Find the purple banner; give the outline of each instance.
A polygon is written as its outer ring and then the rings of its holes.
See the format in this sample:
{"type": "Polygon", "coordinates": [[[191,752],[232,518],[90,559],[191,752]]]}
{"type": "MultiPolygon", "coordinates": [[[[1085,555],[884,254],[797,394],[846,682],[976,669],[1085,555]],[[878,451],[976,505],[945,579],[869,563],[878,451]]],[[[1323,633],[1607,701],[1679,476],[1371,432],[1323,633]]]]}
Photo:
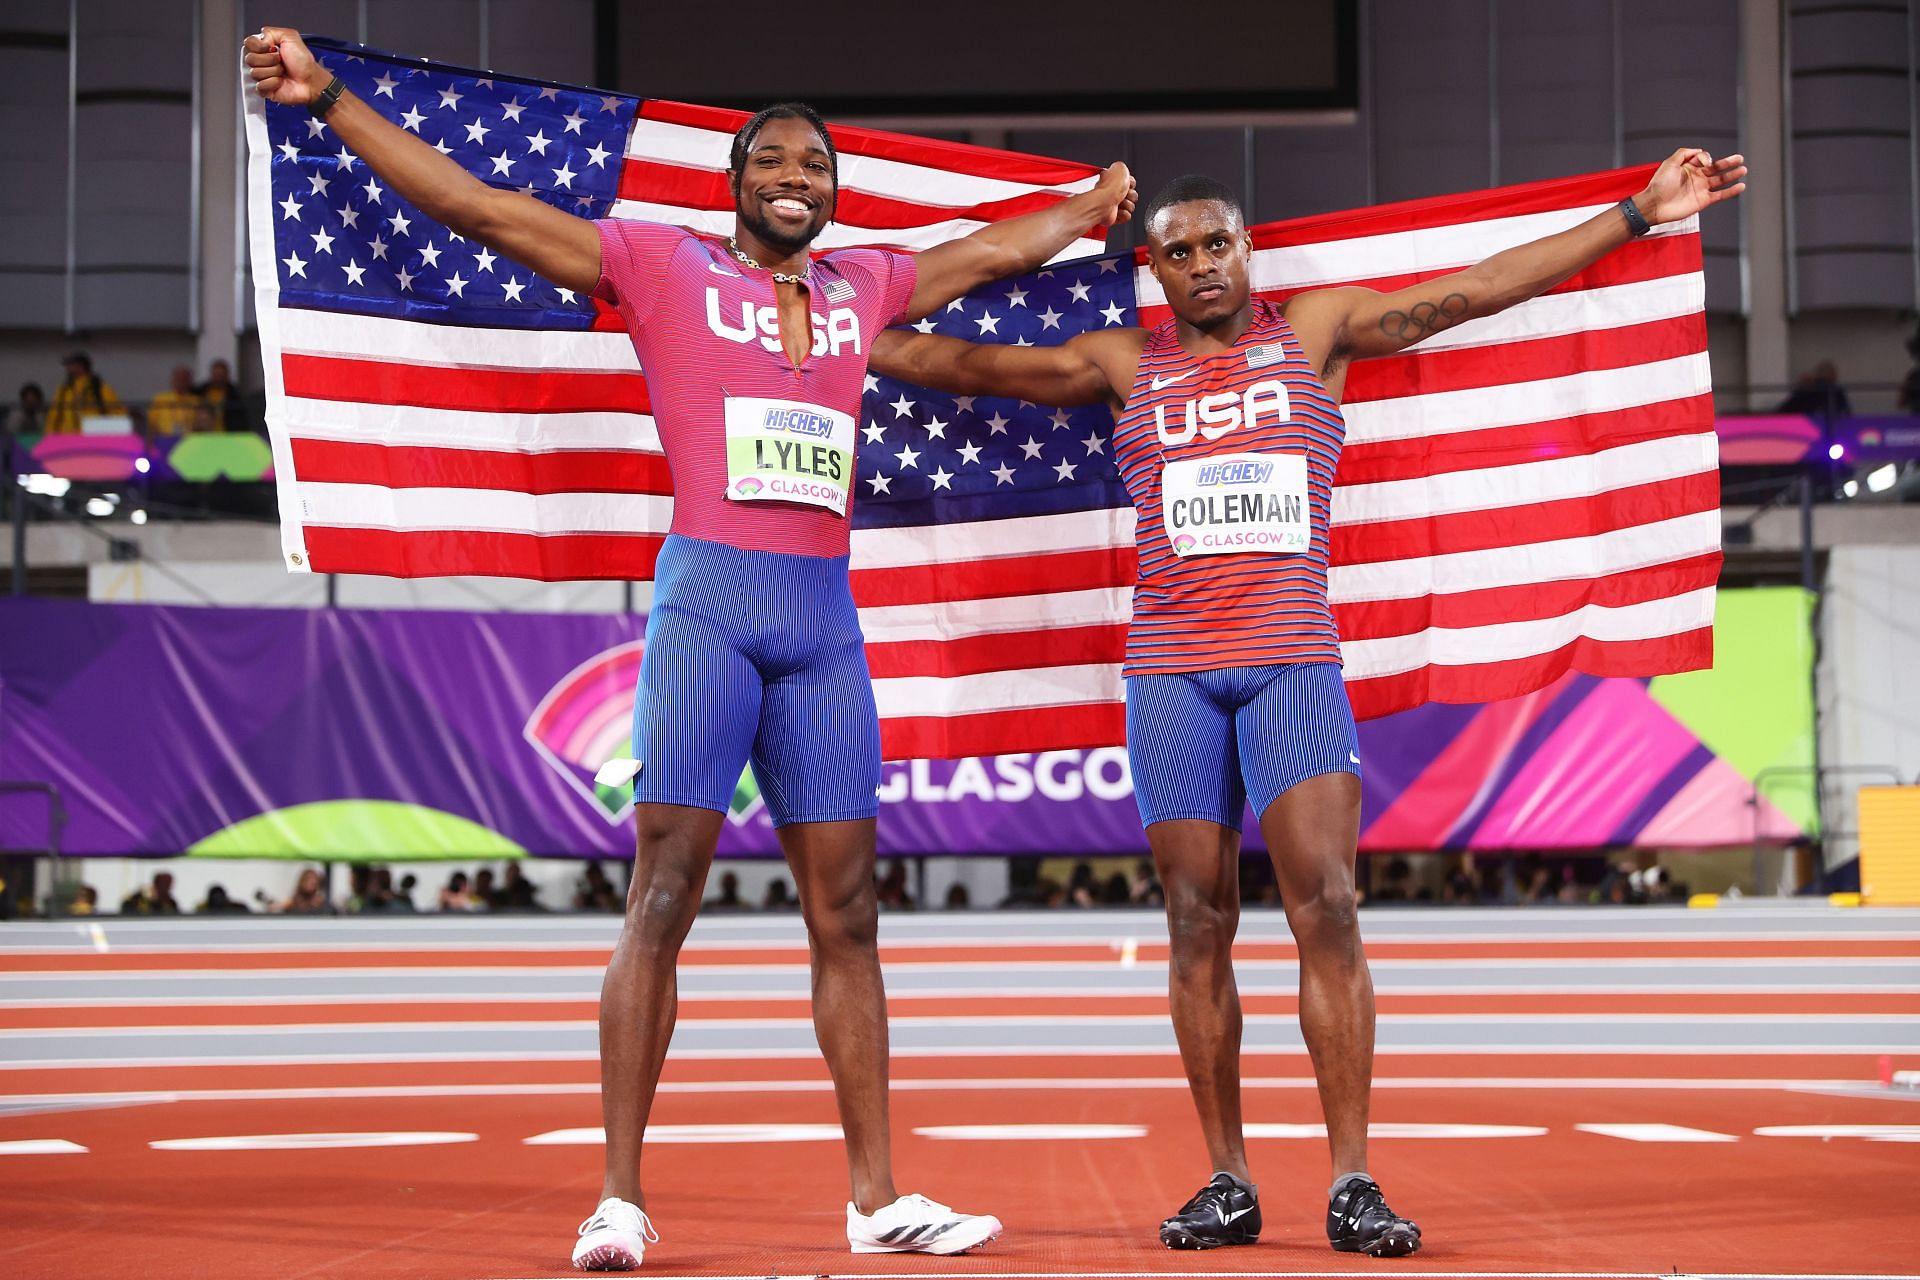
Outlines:
{"type": "MultiPolygon", "coordinates": [[[[60,845],[66,854],[379,859],[630,856],[630,792],[594,783],[602,762],[625,753],[645,620],[639,616],[163,607],[23,599],[0,601],[0,781],[52,784],[69,814],[60,845]]],[[[1534,695],[1485,707],[1431,706],[1362,725],[1364,849],[1561,848],[1625,844],[1704,845],[1797,838],[1803,824],[1750,793],[1755,772],[1796,758],[1803,729],[1753,723],[1753,708],[1780,707],[1778,670],[1739,661],[1727,638],[1717,672],[1647,681],[1570,677],[1534,695]],[[1743,680],[1777,692],[1746,697],[1743,680]]],[[[1126,754],[1118,745],[1089,750],[885,765],[879,845],[883,854],[1144,853],[1126,754]]],[[[780,850],[750,772],[742,776],[721,835],[722,855],[773,856],[780,850]]],[[[0,848],[38,848],[46,842],[46,804],[39,796],[0,797],[0,848]]],[[[1733,609],[1748,637],[1792,632],[1798,593],[1770,605],[1754,592],[1733,593],[1767,609],[1757,616],[1733,609]]]]}

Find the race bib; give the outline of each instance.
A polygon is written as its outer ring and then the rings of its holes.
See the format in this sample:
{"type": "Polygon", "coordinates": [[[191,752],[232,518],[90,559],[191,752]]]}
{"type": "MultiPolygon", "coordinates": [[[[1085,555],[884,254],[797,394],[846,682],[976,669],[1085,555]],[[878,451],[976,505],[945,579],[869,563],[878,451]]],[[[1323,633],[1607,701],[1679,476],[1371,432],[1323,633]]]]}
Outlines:
{"type": "Polygon", "coordinates": [[[726,498],[737,501],[779,501],[805,503],[845,514],[853,477],[856,420],[850,415],[804,402],[730,396],[725,401],[728,471],[726,498]]]}
{"type": "Polygon", "coordinates": [[[1290,453],[1235,453],[1167,463],[1162,470],[1162,508],[1165,533],[1176,555],[1185,556],[1239,553],[1299,553],[1309,550],[1311,534],[1306,457],[1290,453]]]}

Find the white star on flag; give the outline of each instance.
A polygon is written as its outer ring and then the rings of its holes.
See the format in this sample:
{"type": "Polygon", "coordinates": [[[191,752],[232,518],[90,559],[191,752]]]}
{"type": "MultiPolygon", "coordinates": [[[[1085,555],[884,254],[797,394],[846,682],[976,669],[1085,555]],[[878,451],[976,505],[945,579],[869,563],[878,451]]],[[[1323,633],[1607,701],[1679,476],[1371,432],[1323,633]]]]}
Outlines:
{"type": "Polygon", "coordinates": [[[394,97],[393,90],[399,82],[388,73],[384,73],[375,80],[376,87],[376,96],[394,97]]]}
{"type": "Polygon", "coordinates": [[[997,333],[998,318],[989,313],[984,313],[976,320],[981,334],[997,333]]]}
{"type": "Polygon", "coordinates": [[[917,469],[918,459],[920,455],[918,451],[913,450],[911,446],[907,445],[893,455],[899,460],[901,467],[917,469]]]}
{"type": "Polygon", "coordinates": [[[316,254],[321,253],[331,254],[331,248],[334,237],[323,228],[311,236],[314,242],[316,254]]]}
{"type": "Polygon", "coordinates": [[[895,411],[897,417],[910,415],[915,407],[914,402],[908,401],[903,392],[900,397],[890,405],[895,411]]]}
{"type": "Polygon", "coordinates": [[[430,243],[419,251],[424,265],[431,267],[437,267],[437,260],[442,251],[430,243]]]}
{"type": "Polygon", "coordinates": [[[482,246],[476,257],[476,264],[479,271],[492,272],[497,256],[482,246]]]}
{"type": "Polygon", "coordinates": [[[371,177],[363,189],[370,203],[378,205],[381,201],[384,191],[371,177]]]}
{"type": "Polygon", "coordinates": [[[1042,447],[1036,439],[1029,437],[1027,441],[1019,447],[1029,460],[1038,459],[1042,451],[1042,447]]]}
{"type": "Polygon", "coordinates": [[[379,260],[385,258],[388,246],[377,234],[370,242],[370,248],[375,259],[379,260]]]}
{"type": "Polygon", "coordinates": [[[525,139],[529,150],[529,154],[539,154],[543,156],[546,154],[546,149],[552,140],[547,138],[543,130],[525,139]]]}
{"type": "Polygon", "coordinates": [[[451,276],[446,281],[450,294],[456,297],[464,298],[464,288],[467,283],[457,272],[451,276]]]}
{"type": "Polygon", "coordinates": [[[576,112],[570,114],[563,118],[565,123],[565,131],[571,133],[578,133],[585,122],[585,117],[581,116],[576,112]]]}
{"type": "Polygon", "coordinates": [[[1013,471],[1004,462],[992,472],[996,479],[996,486],[1003,484],[1011,484],[1014,477],[1013,471]]]}
{"type": "Polygon", "coordinates": [[[397,279],[400,287],[403,291],[411,291],[414,277],[407,271],[403,265],[399,270],[397,279]]]}
{"type": "Polygon", "coordinates": [[[304,271],[307,264],[294,253],[282,261],[288,270],[290,276],[299,276],[304,278],[304,271]]]}
{"type": "Polygon", "coordinates": [[[561,186],[570,188],[573,179],[576,175],[564,162],[561,168],[554,170],[555,179],[561,186]]]}
{"type": "Polygon", "coordinates": [[[882,443],[884,438],[884,429],[879,426],[877,422],[870,421],[868,425],[862,429],[862,433],[867,443],[876,445],[882,443]]]}
{"type": "Polygon", "coordinates": [[[1064,459],[1054,468],[1058,481],[1066,481],[1074,478],[1076,468],[1074,464],[1064,459]]]}
{"type": "Polygon", "coordinates": [[[950,490],[953,475],[945,471],[943,467],[935,470],[930,475],[934,490],[950,490]]]}
{"type": "Polygon", "coordinates": [[[418,133],[419,126],[425,118],[417,109],[410,105],[401,118],[402,128],[418,133]]]}
{"type": "Polygon", "coordinates": [[[302,208],[296,199],[290,194],[280,206],[283,212],[283,220],[290,219],[298,222],[302,208]]]}
{"type": "Polygon", "coordinates": [[[362,277],[365,269],[355,262],[348,262],[343,269],[349,284],[363,287],[362,277]]]}
{"type": "Polygon", "coordinates": [[[478,144],[483,143],[485,135],[490,132],[479,118],[465,126],[468,141],[478,144]]]}
{"type": "Polygon", "coordinates": [[[983,446],[968,442],[963,442],[958,451],[963,463],[978,463],[980,454],[983,446]]]}
{"type": "Polygon", "coordinates": [[[515,279],[510,277],[503,287],[506,299],[510,302],[519,302],[525,287],[515,279]]]}
{"type": "Polygon", "coordinates": [[[455,109],[462,96],[451,84],[448,88],[438,91],[441,101],[439,105],[441,109],[455,109]]]}
{"type": "Polygon", "coordinates": [[[872,492],[876,494],[888,493],[890,489],[891,478],[883,474],[877,472],[868,479],[872,492]]]}
{"type": "Polygon", "coordinates": [[[588,149],[587,155],[591,164],[596,167],[603,167],[606,159],[610,156],[611,152],[597,144],[588,149]]]}
{"type": "Polygon", "coordinates": [[[519,122],[521,114],[524,109],[523,104],[517,100],[502,104],[503,119],[519,122]]]}

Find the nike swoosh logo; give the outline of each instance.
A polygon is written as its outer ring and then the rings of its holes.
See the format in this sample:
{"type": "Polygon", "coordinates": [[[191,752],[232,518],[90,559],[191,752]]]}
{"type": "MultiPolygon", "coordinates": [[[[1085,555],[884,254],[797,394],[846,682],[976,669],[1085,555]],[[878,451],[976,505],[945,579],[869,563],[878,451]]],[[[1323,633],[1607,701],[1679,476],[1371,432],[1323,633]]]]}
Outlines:
{"type": "Polygon", "coordinates": [[[1151,389],[1156,392],[1185,380],[1192,375],[1192,370],[1179,376],[1163,380],[1157,375],[1151,376],[1150,381],[1151,389]]]}
{"type": "Polygon", "coordinates": [[[1223,1225],[1230,1224],[1251,1211],[1253,1206],[1250,1206],[1229,1214],[1222,1212],[1223,1225]]]}
{"type": "Polygon", "coordinates": [[[708,268],[711,272],[732,277],[737,277],[738,273],[718,263],[709,261],[708,268]]]}
{"type": "Polygon", "coordinates": [[[1350,752],[1350,762],[1357,764],[1361,763],[1360,757],[1356,753],[1350,752]]]}

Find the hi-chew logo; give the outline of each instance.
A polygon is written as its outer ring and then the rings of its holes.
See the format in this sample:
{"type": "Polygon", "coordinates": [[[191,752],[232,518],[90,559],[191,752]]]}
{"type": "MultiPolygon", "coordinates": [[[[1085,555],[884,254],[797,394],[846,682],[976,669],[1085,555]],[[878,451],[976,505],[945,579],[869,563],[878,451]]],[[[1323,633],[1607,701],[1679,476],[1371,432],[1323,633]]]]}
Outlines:
{"type": "Polygon", "coordinates": [[[823,438],[831,435],[835,425],[832,418],[804,406],[790,405],[774,405],[766,409],[761,425],[765,430],[823,438]]]}
{"type": "Polygon", "coordinates": [[[1272,478],[1276,468],[1273,463],[1249,460],[1232,460],[1224,462],[1204,464],[1196,473],[1196,483],[1203,487],[1263,484],[1272,478]]]}
{"type": "MultiPolygon", "coordinates": [[[[577,665],[549,690],[526,720],[522,735],[543,760],[611,825],[618,825],[630,815],[634,802],[631,782],[616,787],[596,782],[593,775],[608,760],[628,756],[637,682],[642,659],[643,641],[632,641],[606,650],[577,665]]],[[[736,825],[745,823],[765,806],[750,768],[744,771],[729,805],[728,816],[736,825]]]]}

